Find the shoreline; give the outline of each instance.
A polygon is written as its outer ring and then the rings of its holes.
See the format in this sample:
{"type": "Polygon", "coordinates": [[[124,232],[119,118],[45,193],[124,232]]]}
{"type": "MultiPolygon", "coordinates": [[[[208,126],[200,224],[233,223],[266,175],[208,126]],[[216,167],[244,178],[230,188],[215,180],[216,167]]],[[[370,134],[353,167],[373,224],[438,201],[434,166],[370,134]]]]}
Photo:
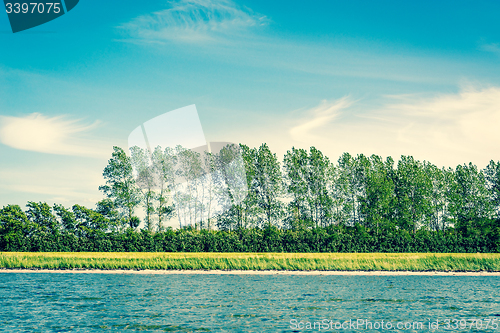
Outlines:
{"type": "Polygon", "coordinates": [[[344,254],[332,253],[185,253],[10,253],[0,252],[0,271],[5,270],[23,272],[88,272],[113,273],[117,274],[138,272],[142,274],[272,274],[359,275],[405,275],[416,274],[433,275],[441,273],[446,275],[463,273],[470,274],[500,274],[500,254],[440,254],[418,253],[348,253],[344,254]]]}
{"type": "Polygon", "coordinates": [[[500,272],[493,272],[481,271],[477,272],[441,271],[320,271],[316,270],[306,271],[274,270],[147,270],[142,270],[124,269],[120,270],[114,269],[109,270],[91,269],[63,269],[59,270],[53,269],[11,269],[1,268],[0,273],[49,273],[72,274],[128,274],[151,275],[203,274],[206,275],[296,275],[342,275],[352,276],[356,275],[361,276],[500,276],[500,272]]]}

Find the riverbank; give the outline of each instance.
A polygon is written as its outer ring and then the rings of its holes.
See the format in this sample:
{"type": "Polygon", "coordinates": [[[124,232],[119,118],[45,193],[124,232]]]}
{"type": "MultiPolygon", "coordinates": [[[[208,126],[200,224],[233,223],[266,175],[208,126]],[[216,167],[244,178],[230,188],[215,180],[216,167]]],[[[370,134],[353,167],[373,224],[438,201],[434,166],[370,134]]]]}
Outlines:
{"type": "Polygon", "coordinates": [[[500,253],[453,254],[445,253],[183,253],[101,252],[0,252],[0,269],[73,270],[108,270],[193,271],[279,271],[358,272],[362,271],[367,272],[500,272],[500,253]]]}
{"type": "Polygon", "coordinates": [[[323,276],[327,275],[342,276],[500,276],[500,272],[441,272],[437,271],[431,272],[393,271],[281,271],[273,270],[275,271],[239,270],[129,270],[111,270],[89,269],[81,269],[63,270],[57,269],[53,270],[45,269],[7,269],[1,268],[0,273],[54,273],[77,274],[128,274],[151,275],[180,275],[192,274],[215,275],[316,275],[323,276]]]}

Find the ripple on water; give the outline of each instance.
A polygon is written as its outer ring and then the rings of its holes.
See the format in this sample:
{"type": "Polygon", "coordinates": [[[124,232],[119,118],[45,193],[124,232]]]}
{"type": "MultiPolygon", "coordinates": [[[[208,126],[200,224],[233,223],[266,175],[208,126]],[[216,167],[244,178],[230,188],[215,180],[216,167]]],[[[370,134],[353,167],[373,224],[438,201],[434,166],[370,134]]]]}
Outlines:
{"type": "Polygon", "coordinates": [[[498,312],[500,277],[470,277],[394,276],[390,278],[379,276],[237,275],[157,275],[67,274],[57,273],[49,274],[2,273],[0,283],[1,331],[24,331],[91,332],[114,331],[189,332],[291,332],[290,320],[317,321],[324,319],[340,321],[359,318],[398,321],[455,318],[499,318],[498,312]]]}

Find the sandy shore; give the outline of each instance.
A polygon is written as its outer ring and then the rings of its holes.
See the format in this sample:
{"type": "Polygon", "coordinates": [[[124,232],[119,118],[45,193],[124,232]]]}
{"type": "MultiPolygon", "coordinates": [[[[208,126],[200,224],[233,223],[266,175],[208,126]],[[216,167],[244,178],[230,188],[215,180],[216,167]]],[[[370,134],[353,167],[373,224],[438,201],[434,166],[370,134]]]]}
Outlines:
{"type": "Polygon", "coordinates": [[[115,274],[139,274],[144,275],[157,274],[164,275],[187,274],[219,274],[250,275],[357,275],[380,276],[406,276],[410,275],[425,276],[500,276],[500,272],[422,272],[400,271],[268,271],[246,270],[158,270],[100,270],[96,269],[90,270],[85,269],[79,270],[68,270],[28,269],[0,269],[0,273],[71,273],[75,274],[82,273],[115,274]]]}

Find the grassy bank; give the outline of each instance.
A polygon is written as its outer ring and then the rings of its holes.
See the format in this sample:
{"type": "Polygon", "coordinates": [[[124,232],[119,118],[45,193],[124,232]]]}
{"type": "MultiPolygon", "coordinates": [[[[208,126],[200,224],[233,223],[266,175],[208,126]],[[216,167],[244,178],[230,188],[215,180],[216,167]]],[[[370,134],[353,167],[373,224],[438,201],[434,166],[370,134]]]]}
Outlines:
{"type": "Polygon", "coordinates": [[[301,271],[316,270],[349,271],[452,271],[460,272],[500,271],[500,254],[447,254],[425,253],[134,253],[101,252],[69,253],[37,252],[33,253],[23,252],[0,252],[0,268],[43,269],[130,269],[185,270],[284,270],[301,271]]]}

